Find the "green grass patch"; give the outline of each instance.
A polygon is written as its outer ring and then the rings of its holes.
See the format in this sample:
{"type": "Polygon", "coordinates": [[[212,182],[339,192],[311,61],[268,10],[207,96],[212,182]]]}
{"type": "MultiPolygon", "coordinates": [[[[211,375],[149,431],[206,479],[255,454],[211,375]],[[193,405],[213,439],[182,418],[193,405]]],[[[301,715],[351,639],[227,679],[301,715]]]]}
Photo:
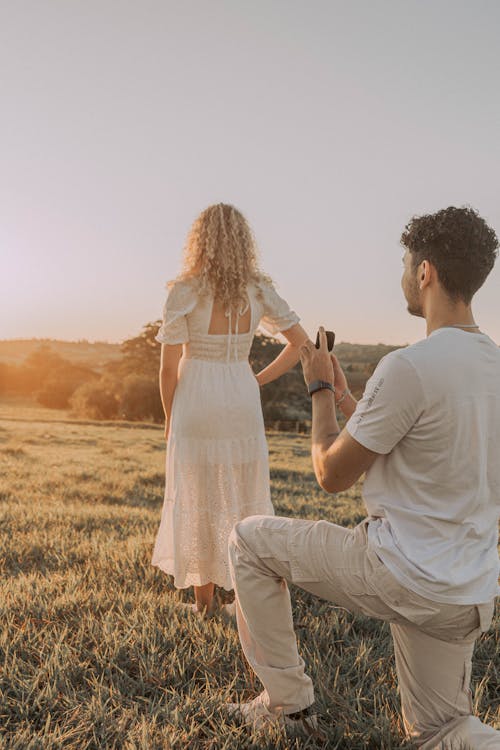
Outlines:
{"type": "MultiPolygon", "coordinates": [[[[292,596],[299,647],[316,686],[321,728],[328,741],[289,739],[273,729],[256,736],[226,720],[223,709],[224,702],[254,695],[261,689],[244,662],[235,627],[216,617],[204,622],[185,613],[177,604],[190,599],[190,591],[174,591],[169,578],[149,564],[163,496],[164,441],[161,427],[53,421],[38,415],[40,421],[0,420],[0,585],[0,747],[15,750],[157,749],[312,748],[318,747],[384,750],[412,747],[403,741],[391,641],[387,625],[348,613],[292,587],[292,596]]],[[[273,503],[277,514],[355,525],[364,515],[359,486],[332,498],[318,488],[312,472],[308,437],[274,434],[269,436],[273,503]]],[[[499,621],[479,642],[474,659],[475,710],[487,722],[498,722],[499,621]]]]}

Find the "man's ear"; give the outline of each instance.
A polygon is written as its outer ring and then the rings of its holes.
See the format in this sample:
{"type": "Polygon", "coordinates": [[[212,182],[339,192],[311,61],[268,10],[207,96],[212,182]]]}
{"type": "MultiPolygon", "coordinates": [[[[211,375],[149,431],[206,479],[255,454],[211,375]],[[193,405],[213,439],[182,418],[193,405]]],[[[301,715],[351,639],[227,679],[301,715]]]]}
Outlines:
{"type": "Polygon", "coordinates": [[[422,290],[428,286],[431,280],[432,276],[432,266],[428,260],[424,260],[419,266],[417,272],[417,281],[419,285],[419,289],[422,290]]]}

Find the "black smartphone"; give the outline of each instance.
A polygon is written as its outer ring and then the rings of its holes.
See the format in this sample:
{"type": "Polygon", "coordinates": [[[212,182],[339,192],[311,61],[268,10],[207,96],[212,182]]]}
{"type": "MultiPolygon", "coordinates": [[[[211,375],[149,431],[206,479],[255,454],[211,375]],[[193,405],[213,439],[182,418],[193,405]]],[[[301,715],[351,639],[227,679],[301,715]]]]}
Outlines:
{"type": "MultiPolygon", "coordinates": [[[[333,351],[335,340],[335,333],[332,331],[325,331],[327,339],[327,347],[329,352],[333,351]]],[[[318,330],[315,345],[318,350],[320,347],[320,335],[318,330]]]]}

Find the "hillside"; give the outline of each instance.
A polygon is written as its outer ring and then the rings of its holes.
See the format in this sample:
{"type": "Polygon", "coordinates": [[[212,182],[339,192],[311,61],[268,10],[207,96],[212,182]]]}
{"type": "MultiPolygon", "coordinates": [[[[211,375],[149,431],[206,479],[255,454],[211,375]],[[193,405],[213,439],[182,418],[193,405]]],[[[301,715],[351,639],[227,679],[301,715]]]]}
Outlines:
{"type": "MultiPolygon", "coordinates": [[[[83,365],[99,370],[109,362],[118,361],[122,356],[119,343],[99,342],[90,342],[86,340],[68,341],[53,339],[14,339],[0,340],[0,363],[20,365],[30,355],[42,346],[48,346],[54,353],[75,364],[83,365]]],[[[377,363],[381,357],[391,351],[400,347],[387,345],[380,343],[375,345],[356,344],[344,342],[335,345],[335,351],[342,363],[351,364],[364,364],[377,363]]]]}
{"type": "Polygon", "coordinates": [[[75,364],[84,365],[98,371],[110,362],[121,359],[120,345],[115,343],[101,342],[90,342],[85,340],[75,341],[64,341],[52,339],[12,339],[10,340],[0,340],[0,362],[11,365],[18,365],[23,363],[26,358],[42,346],[48,346],[54,353],[75,364]]]}
{"type": "MultiPolygon", "coordinates": [[[[155,340],[158,323],[152,322],[145,325],[139,335],[120,344],[101,342],[76,341],[72,342],[47,339],[13,340],[0,341],[0,395],[9,401],[9,408],[15,408],[13,398],[29,398],[42,406],[57,409],[71,409],[74,416],[96,419],[120,419],[162,422],[164,418],[158,387],[158,373],[160,357],[160,347],[155,340]]],[[[261,389],[262,404],[266,426],[275,429],[307,430],[311,415],[311,404],[305,387],[301,368],[299,363],[293,370],[261,389]]],[[[398,347],[381,344],[373,345],[354,344],[343,342],[334,348],[346,373],[349,385],[356,398],[360,397],[369,378],[381,357],[398,347]]],[[[283,345],[275,339],[258,334],[254,339],[250,354],[250,362],[255,372],[261,371],[281,350],[283,345]]]]}

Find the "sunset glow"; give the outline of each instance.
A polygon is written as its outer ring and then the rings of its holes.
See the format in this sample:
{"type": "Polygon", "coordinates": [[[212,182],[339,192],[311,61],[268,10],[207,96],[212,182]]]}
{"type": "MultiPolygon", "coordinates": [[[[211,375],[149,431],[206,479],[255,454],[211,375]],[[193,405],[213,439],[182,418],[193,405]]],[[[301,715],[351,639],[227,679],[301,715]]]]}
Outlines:
{"type": "MultiPolygon", "coordinates": [[[[9,73],[3,83],[0,245],[4,264],[0,279],[0,339],[41,337],[119,341],[136,334],[144,323],[160,317],[166,281],[177,273],[185,237],[192,220],[206,205],[221,200],[234,203],[247,215],[259,242],[263,265],[312,333],[320,322],[336,330],[339,341],[404,343],[423,337],[423,324],[407,315],[400,289],[400,233],[411,215],[469,203],[499,232],[500,99],[492,95],[500,62],[497,35],[500,7],[490,3],[480,15],[473,4],[398,2],[346,5],[326,2],[249,4],[227,2],[183,4],[171,3],[129,4],[117,13],[115,3],[46,4],[33,1],[21,4],[7,3],[0,12],[0,65],[9,73]]],[[[483,330],[500,343],[499,266],[476,297],[475,314],[483,330]]]]}

